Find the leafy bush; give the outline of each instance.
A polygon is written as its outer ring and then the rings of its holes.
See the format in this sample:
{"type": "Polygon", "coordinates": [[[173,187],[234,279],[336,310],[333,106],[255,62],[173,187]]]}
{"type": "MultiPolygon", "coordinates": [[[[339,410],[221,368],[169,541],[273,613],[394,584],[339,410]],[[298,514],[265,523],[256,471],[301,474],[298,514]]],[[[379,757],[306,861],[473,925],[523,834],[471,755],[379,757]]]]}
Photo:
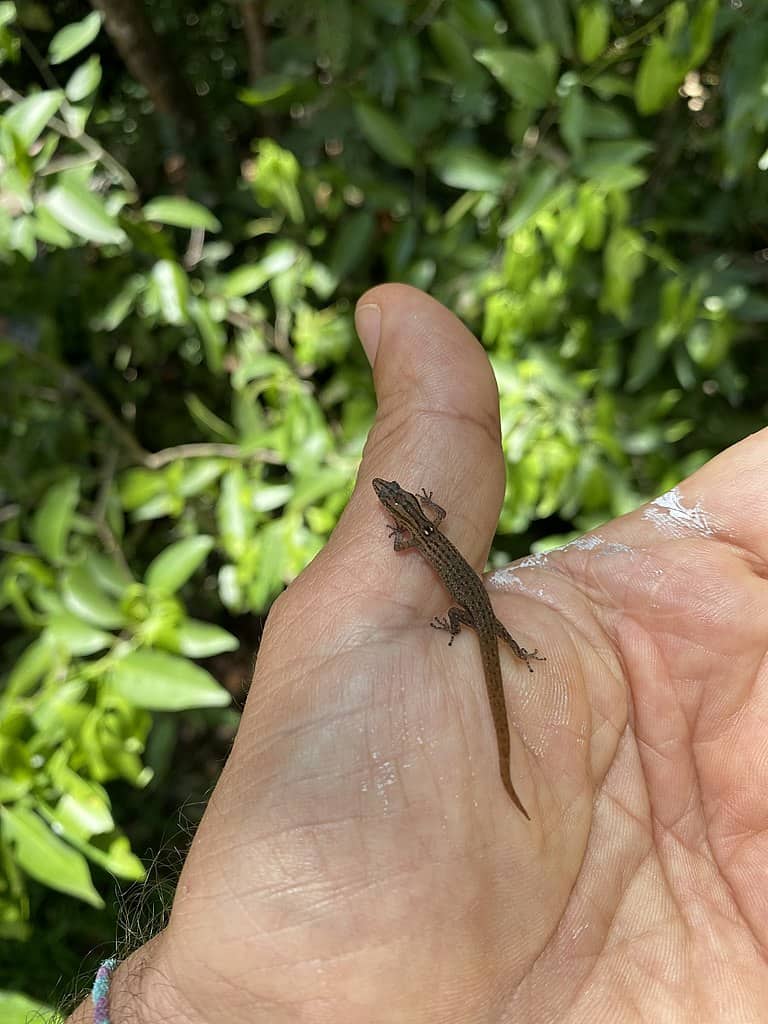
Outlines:
{"type": "Polygon", "coordinates": [[[759,335],[767,318],[765,241],[768,11],[758,2],[558,0],[401,0],[269,5],[210,5],[194,13],[167,0],[152,7],[155,32],[175,40],[174,89],[130,77],[102,30],[102,17],[72,0],[47,9],[26,1],[0,3],[0,364],[0,534],[4,680],[0,701],[0,936],[18,942],[33,935],[28,883],[43,883],[99,908],[90,864],[130,881],[143,874],[109,799],[116,779],[142,788],[151,775],[142,755],[157,713],[227,705],[231,697],[197,661],[235,650],[242,615],[259,614],[322,546],[348,496],[374,405],[368,370],[352,331],[352,301],[367,285],[389,278],[425,287],[459,312],[485,341],[499,381],[508,484],[494,560],[558,541],[638,504],[762,422],[766,363],[759,335]]]}

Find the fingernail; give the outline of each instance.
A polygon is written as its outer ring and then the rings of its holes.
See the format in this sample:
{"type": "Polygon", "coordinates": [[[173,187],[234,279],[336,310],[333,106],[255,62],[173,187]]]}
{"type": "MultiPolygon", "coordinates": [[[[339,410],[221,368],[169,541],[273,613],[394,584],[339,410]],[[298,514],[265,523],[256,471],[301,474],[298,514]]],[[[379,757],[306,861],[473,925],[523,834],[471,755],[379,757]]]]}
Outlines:
{"type": "Polygon", "coordinates": [[[355,325],[363,348],[371,366],[374,364],[379,343],[381,326],[381,311],[378,305],[372,303],[359,306],[355,313],[355,325]]]}

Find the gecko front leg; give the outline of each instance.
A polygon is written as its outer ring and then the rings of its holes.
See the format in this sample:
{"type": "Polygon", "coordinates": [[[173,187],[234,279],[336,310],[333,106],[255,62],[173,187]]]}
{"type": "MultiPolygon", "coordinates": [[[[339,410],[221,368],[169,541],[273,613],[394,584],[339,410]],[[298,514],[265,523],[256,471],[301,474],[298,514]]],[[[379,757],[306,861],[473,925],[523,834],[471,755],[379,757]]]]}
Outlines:
{"type": "Polygon", "coordinates": [[[462,624],[475,629],[475,623],[473,618],[469,612],[464,608],[460,606],[453,606],[448,611],[446,617],[435,617],[430,624],[433,628],[448,631],[450,635],[449,646],[451,646],[455,637],[460,633],[462,624]]]}

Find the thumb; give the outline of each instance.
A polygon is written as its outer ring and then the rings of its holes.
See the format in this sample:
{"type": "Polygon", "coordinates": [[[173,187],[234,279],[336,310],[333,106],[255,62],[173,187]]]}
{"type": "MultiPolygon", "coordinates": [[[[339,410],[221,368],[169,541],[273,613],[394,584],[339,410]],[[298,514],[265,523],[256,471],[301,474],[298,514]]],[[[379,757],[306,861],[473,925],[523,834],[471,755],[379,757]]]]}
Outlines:
{"type": "Polygon", "coordinates": [[[477,569],[483,569],[504,491],[504,465],[501,447],[497,387],[485,351],[462,323],[440,303],[419,291],[406,285],[383,285],[368,291],[358,302],[355,321],[362,344],[372,366],[378,405],[377,418],[364,452],[355,497],[350,512],[365,508],[376,515],[369,483],[375,476],[398,480],[406,490],[417,491],[424,487],[451,512],[451,532],[458,545],[477,569]]]}

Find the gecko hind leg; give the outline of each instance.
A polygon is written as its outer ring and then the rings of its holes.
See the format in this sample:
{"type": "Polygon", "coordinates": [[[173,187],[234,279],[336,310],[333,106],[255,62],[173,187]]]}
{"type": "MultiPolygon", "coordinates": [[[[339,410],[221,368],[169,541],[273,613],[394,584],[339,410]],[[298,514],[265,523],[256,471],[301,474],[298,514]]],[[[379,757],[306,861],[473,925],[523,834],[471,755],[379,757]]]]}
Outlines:
{"type": "Polygon", "coordinates": [[[498,639],[507,644],[518,658],[525,661],[530,672],[533,672],[533,668],[530,663],[531,660],[542,661],[547,659],[543,656],[538,654],[538,650],[528,651],[519,645],[500,620],[495,619],[495,632],[498,639]]]}

